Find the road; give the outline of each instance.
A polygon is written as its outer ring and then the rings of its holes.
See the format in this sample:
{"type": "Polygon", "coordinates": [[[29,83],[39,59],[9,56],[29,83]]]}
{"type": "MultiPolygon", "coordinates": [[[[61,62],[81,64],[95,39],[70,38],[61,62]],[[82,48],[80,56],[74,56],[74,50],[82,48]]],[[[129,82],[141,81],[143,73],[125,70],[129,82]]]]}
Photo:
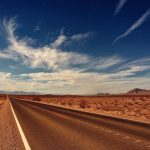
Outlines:
{"type": "Polygon", "coordinates": [[[32,150],[150,150],[150,125],[116,118],[99,115],[92,114],[78,111],[70,110],[53,106],[38,103],[34,102],[16,99],[11,97],[9,99],[21,126],[23,131],[32,150]]]}

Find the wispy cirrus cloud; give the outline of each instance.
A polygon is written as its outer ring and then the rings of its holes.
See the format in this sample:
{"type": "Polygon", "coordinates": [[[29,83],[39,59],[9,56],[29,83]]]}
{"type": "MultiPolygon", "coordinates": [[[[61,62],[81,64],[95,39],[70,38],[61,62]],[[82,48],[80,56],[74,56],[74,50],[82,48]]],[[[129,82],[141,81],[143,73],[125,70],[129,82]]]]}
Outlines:
{"type": "Polygon", "coordinates": [[[80,68],[88,68],[85,66],[89,66],[92,68],[94,67],[90,65],[94,62],[99,68],[101,68],[106,69],[118,63],[122,62],[121,57],[119,60],[117,57],[111,56],[107,58],[97,57],[96,59],[93,57],[86,54],[65,50],[61,50],[61,45],[68,41],[75,42],[79,42],[89,37],[93,33],[87,32],[89,33],[83,33],[75,34],[71,36],[68,36],[60,34],[56,39],[56,40],[48,44],[41,47],[33,47],[32,44],[35,41],[31,38],[21,38],[16,35],[15,32],[17,29],[17,24],[15,18],[13,18],[9,20],[4,19],[3,21],[3,25],[8,43],[8,47],[0,52],[0,57],[3,58],[8,59],[12,59],[32,68],[43,68],[49,70],[60,70],[72,68],[80,68]]]}
{"type": "Polygon", "coordinates": [[[68,45],[69,44],[73,42],[80,42],[85,39],[87,39],[93,35],[93,33],[91,32],[86,32],[88,33],[83,33],[75,34],[71,36],[67,36],[63,33],[60,34],[55,41],[51,43],[51,46],[54,48],[58,48],[64,44],[68,45]]]}
{"type": "Polygon", "coordinates": [[[128,0],[119,0],[119,1],[115,10],[114,15],[114,16],[118,14],[122,9],[128,0]]]}
{"type": "Polygon", "coordinates": [[[148,18],[149,16],[150,18],[150,9],[148,9],[134,24],[129,28],[126,30],[127,31],[117,37],[113,42],[114,43],[115,43],[119,40],[127,36],[133,32],[135,30],[141,26],[148,18]]]}
{"type": "Polygon", "coordinates": [[[59,48],[59,46],[61,46],[67,39],[68,38],[64,35],[63,34],[59,35],[55,41],[51,43],[51,46],[54,48],[59,48]]]}
{"type": "Polygon", "coordinates": [[[71,39],[69,40],[78,41],[82,41],[80,40],[86,39],[92,36],[94,34],[91,32],[86,32],[88,33],[83,33],[75,34],[69,38],[71,39]]]}

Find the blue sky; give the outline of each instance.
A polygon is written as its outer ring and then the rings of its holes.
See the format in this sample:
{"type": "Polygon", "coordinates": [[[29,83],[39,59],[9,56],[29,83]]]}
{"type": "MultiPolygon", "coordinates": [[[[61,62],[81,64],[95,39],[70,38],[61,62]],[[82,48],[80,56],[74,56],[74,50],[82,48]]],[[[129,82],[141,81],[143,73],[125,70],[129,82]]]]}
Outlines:
{"type": "Polygon", "coordinates": [[[12,1],[4,0],[0,6],[0,83],[1,85],[0,90],[6,90],[11,91],[15,90],[20,91],[31,91],[44,93],[73,94],[91,94],[103,92],[118,93],[124,92],[137,87],[150,89],[150,31],[150,0],[144,0],[137,1],[133,0],[98,0],[80,1],[66,0],[62,1],[58,0],[52,1],[44,0],[35,1],[31,0],[22,1],[16,0],[12,1]]]}

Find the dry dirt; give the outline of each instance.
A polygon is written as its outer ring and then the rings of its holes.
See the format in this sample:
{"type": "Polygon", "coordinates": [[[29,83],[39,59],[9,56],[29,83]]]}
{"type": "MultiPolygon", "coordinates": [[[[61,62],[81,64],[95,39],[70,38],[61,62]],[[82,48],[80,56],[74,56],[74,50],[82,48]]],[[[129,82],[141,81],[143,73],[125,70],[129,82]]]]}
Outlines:
{"type": "Polygon", "coordinates": [[[4,96],[0,96],[0,109],[1,109],[6,99],[6,97],[4,96]]]}
{"type": "Polygon", "coordinates": [[[59,106],[73,109],[90,112],[95,113],[108,115],[125,118],[150,123],[150,95],[126,95],[102,96],[72,96],[68,95],[64,96],[55,96],[49,95],[51,96],[22,96],[22,98],[33,100],[59,106]]]}
{"type": "Polygon", "coordinates": [[[11,111],[9,103],[6,99],[5,97],[0,97],[0,149],[5,150],[24,150],[24,146],[23,146],[19,131],[18,130],[16,123],[14,119],[14,117],[11,111]]]}

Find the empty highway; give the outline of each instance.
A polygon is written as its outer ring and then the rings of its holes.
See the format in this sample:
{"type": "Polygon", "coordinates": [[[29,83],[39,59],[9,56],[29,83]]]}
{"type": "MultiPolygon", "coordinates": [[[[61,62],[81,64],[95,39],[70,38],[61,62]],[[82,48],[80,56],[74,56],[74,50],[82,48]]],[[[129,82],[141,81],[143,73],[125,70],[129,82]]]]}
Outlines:
{"type": "Polygon", "coordinates": [[[150,125],[142,123],[109,117],[101,115],[97,115],[78,111],[70,110],[63,108],[38,103],[29,101],[21,100],[14,98],[10,97],[9,100],[20,124],[28,143],[32,150],[150,150],[150,125]]]}

